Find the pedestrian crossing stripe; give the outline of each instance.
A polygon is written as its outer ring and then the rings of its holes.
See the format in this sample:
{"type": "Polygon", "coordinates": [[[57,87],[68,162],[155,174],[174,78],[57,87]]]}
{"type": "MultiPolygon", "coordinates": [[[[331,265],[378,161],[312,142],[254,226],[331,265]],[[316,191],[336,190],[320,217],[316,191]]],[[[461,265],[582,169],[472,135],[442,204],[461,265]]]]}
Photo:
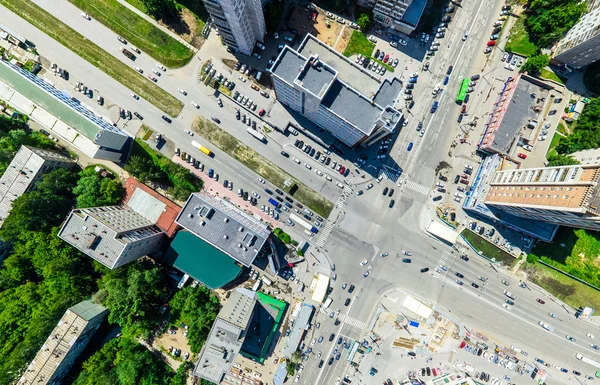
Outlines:
{"type": "Polygon", "coordinates": [[[316,244],[317,247],[323,247],[327,239],[333,228],[333,223],[328,220],[325,224],[324,228],[320,231],[321,234],[316,244]]]}
{"type": "Polygon", "coordinates": [[[385,168],[383,168],[382,172],[386,175],[387,179],[388,179],[395,183],[399,178],[400,176],[400,172],[399,174],[396,170],[385,168]]]}
{"type": "Polygon", "coordinates": [[[421,185],[408,179],[404,179],[399,181],[398,184],[400,187],[403,183],[408,188],[412,190],[422,194],[427,195],[429,194],[430,190],[428,187],[421,185]]]}
{"type": "Polygon", "coordinates": [[[365,322],[361,321],[349,316],[344,314],[341,314],[337,317],[339,318],[341,322],[350,326],[357,328],[361,330],[365,327],[365,322]]]}

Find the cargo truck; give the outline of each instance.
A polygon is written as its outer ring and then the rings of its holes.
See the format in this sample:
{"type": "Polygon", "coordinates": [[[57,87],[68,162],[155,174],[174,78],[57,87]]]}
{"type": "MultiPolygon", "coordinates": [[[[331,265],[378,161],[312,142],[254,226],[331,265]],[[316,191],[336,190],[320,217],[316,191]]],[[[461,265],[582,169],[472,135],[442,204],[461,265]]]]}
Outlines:
{"type": "Polygon", "coordinates": [[[593,366],[597,368],[600,368],[600,363],[597,362],[582,355],[578,353],[576,354],[576,358],[593,366]]]}
{"type": "Polygon", "coordinates": [[[263,142],[265,141],[265,137],[257,131],[251,128],[248,128],[247,131],[248,133],[260,141],[263,142]]]}
{"type": "Polygon", "coordinates": [[[120,47],[120,51],[127,57],[132,60],[135,60],[136,58],[136,56],[131,52],[123,47],[120,47]]]}
{"type": "Polygon", "coordinates": [[[192,142],[192,145],[199,149],[200,151],[204,153],[210,157],[214,157],[214,153],[210,150],[197,142],[194,139],[192,142]]]}

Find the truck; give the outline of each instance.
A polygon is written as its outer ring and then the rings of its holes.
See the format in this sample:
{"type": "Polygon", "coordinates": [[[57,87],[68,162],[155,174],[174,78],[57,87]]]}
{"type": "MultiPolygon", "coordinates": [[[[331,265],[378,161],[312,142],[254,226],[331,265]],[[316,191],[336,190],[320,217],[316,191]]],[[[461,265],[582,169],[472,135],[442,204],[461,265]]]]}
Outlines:
{"type": "Polygon", "coordinates": [[[271,204],[276,208],[279,208],[280,204],[275,199],[271,198],[269,198],[268,201],[271,204]]]}
{"type": "Polygon", "coordinates": [[[136,56],[131,52],[125,48],[124,47],[120,47],[120,51],[127,57],[132,60],[135,60],[136,58],[136,56]]]}
{"type": "Polygon", "coordinates": [[[212,157],[214,156],[214,153],[210,150],[197,142],[194,139],[192,142],[192,145],[199,149],[199,150],[207,155],[207,156],[212,157]]]}
{"type": "Polygon", "coordinates": [[[550,326],[552,325],[547,324],[542,321],[539,321],[538,324],[545,329],[550,332],[554,331],[554,327],[550,326]]]}
{"type": "Polygon", "coordinates": [[[317,233],[318,229],[305,220],[301,218],[293,213],[290,213],[290,214],[289,218],[293,221],[301,226],[311,233],[317,233]]]}
{"type": "Polygon", "coordinates": [[[265,141],[265,137],[257,131],[251,128],[248,128],[247,131],[248,133],[257,139],[261,142],[263,142],[265,141]]]}
{"type": "Polygon", "coordinates": [[[584,356],[581,354],[577,353],[576,356],[577,359],[587,363],[597,368],[600,368],[600,363],[597,362],[584,356]]]}

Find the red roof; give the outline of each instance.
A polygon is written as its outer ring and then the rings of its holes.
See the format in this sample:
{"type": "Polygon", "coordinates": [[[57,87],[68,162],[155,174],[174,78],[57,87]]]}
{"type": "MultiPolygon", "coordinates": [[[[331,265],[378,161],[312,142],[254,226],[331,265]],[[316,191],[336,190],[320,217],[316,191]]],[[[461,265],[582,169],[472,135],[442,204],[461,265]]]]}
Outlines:
{"type": "Polygon", "coordinates": [[[126,204],[133,195],[136,189],[140,189],[157,199],[166,205],[165,211],[159,216],[156,224],[160,229],[166,233],[168,237],[172,238],[179,226],[174,222],[182,208],[178,205],[164,196],[132,177],[130,177],[125,184],[125,193],[124,204],[126,204]]]}

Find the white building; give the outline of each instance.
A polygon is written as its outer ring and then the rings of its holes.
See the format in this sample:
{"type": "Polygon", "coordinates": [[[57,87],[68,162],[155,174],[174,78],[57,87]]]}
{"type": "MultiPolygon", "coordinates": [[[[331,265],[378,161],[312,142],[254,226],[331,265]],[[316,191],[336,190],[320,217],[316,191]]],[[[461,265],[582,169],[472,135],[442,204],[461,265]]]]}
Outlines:
{"type": "Polygon", "coordinates": [[[261,0],[204,0],[204,4],[226,45],[231,48],[236,50],[245,55],[251,55],[257,42],[262,42],[266,31],[266,27],[261,0]]]}
{"type": "Polygon", "coordinates": [[[594,2],[589,4],[589,13],[585,14],[568,32],[557,44],[553,49],[553,59],[562,63],[577,68],[581,68],[594,62],[600,59],[600,2],[594,2]]]}
{"type": "Polygon", "coordinates": [[[54,151],[36,148],[23,145],[12,160],[0,179],[0,227],[1,227],[11,211],[13,201],[25,193],[32,189],[37,181],[41,180],[44,174],[58,168],[71,168],[76,164],[73,160],[59,153],[54,151]]]}

